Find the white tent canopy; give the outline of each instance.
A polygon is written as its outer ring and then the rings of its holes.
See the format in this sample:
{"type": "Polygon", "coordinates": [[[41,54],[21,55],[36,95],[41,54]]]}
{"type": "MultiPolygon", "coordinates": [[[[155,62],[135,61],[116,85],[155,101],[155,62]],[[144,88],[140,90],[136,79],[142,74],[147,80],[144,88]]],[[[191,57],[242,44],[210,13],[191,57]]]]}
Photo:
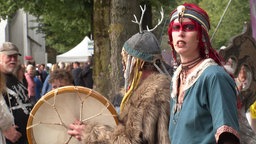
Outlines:
{"type": "Polygon", "coordinates": [[[57,56],[56,61],[59,62],[73,62],[77,61],[80,62],[84,62],[88,61],[89,57],[93,55],[93,41],[89,39],[90,38],[86,36],[79,44],[70,50],[65,53],[58,55],[57,56]]]}

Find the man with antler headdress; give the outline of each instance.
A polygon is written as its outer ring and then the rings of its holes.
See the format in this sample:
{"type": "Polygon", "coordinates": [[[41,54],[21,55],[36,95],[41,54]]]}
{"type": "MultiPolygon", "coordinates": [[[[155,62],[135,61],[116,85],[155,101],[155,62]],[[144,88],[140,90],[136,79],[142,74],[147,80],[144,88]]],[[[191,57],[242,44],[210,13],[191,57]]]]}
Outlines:
{"type": "MultiPolygon", "coordinates": [[[[170,79],[164,65],[161,54],[161,50],[159,46],[158,41],[154,35],[150,31],[142,30],[141,25],[143,14],[139,23],[135,16],[135,23],[140,24],[140,32],[134,35],[124,43],[122,53],[123,64],[124,68],[125,86],[126,93],[125,94],[120,107],[121,111],[119,117],[119,122],[116,128],[113,129],[105,125],[86,123],[83,125],[75,124],[71,124],[68,133],[81,140],[85,143],[100,143],[137,144],[147,143],[152,144],[169,144],[168,128],[170,105],[169,101],[170,99],[170,79]]],[[[146,10],[141,7],[142,13],[146,10]]]]}

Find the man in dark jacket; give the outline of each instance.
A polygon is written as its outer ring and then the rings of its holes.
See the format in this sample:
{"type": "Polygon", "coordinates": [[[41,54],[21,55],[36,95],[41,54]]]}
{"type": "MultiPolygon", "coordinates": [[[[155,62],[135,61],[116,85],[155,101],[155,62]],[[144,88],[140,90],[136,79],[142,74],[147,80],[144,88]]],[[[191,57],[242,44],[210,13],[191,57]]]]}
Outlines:
{"type": "Polygon", "coordinates": [[[93,72],[91,60],[90,60],[86,62],[80,74],[80,80],[81,78],[83,82],[83,86],[89,88],[91,88],[92,90],[93,86],[93,72]]]}
{"type": "Polygon", "coordinates": [[[74,85],[77,86],[84,86],[83,80],[80,78],[80,73],[81,75],[82,70],[80,66],[80,62],[77,62],[77,61],[73,63],[72,75],[74,79],[74,85]]]}
{"type": "MultiPolygon", "coordinates": [[[[18,61],[18,56],[21,55],[18,50],[17,46],[12,43],[8,42],[4,42],[0,47],[0,69],[3,74],[4,74],[6,82],[6,90],[3,94],[5,98],[6,102],[14,117],[14,124],[18,126],[17,130],[22,134],[21,138],[14,144],[27,144],[26,127],[28,118],[31,110],[33,106],[30,102],[29,100],[28,93],[26,86],[23,85],[13,74],[14,69],[17,67],[18,61]]],[[[12,144],[12,142],[10,142],[7,138],[7,144],[12,144]]]]}

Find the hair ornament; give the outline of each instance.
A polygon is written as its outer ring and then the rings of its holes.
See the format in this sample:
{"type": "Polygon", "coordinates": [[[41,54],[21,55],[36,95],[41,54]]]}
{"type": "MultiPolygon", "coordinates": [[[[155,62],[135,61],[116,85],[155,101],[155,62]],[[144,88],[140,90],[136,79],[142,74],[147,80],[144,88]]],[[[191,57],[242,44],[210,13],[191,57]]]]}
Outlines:
{"type": "Polygon", "coordinates": [[[177,7],[178,17],[179,22],[182,23],[182,19],[184,15],[186,7],[185,9],[185,6],[181,5],[177,7]]]}

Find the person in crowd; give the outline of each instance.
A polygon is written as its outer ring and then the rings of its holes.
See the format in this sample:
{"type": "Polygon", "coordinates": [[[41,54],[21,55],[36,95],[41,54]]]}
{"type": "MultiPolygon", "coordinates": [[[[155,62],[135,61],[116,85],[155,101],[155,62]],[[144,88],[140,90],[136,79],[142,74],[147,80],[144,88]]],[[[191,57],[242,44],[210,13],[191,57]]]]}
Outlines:
{"type": "Polygon", "coordinates": [[[57,64],[53,64],[51,68],[51,72],[48,74],[43,84],[42,90],[41,93],[41,97],[51,90],[52,88],[51,84],[49,83],[49,79],[52,72],[58,69],[58,65],[57,64]]]}
{"type": "Polygon", "coordinates": [[[93,89],[93,73],[92,64],[92,60],[90,59],[86,62],[85,62],[82,70],[79,76],[79,77],[82,81],[82,86],[93,89]]]}
{"type": "Polygon", "coordinates": [[[65,68],[68,72],[72,73],[73,68],[73,64],[71,63],[67,63],[66,62],[65,66],[64,70],[65,68]]]}
{"type": "Polygon", "coordinates": [[[36,71],[34,66],[30,64],[26,67],[25,79],[26,78],[28,85],[27,87],[28,91],[28,95],[30,100],[34,105],[36,102],[36,96],[35,98],[36,93],[35,91],[36,85],[34,81],[35,73],[36,71]]]}
{"type": "Polygon", "coordinates": [[[0,75],[0,92],[1,90],[0,97],[0,116],[1,114],[0,121],[0,143],[2,144],[6,144],[5,136],[8,140],[9,140],[14,143],[21,137],[21,133],[16,130],[16,126],[12,124],[14,124],[14,119],[7,106],[2,94],[2,90],[3,92],[5,87],[3,75],[1,73],[0,75]]]}
{"type": "MultiPolygon", "coordinates": [[[[26,86],[17,79],[13,74],[14,71],[18,64],[18,56],[22,55],[20,54],[18,49],[17,46],[10,42],[5,42],[0,45],[0,69],[1,71],[4,75],[6,83],[6,89],[3,93],[6,103],[8,106],[14,118],[14,125],[17,125],[17,130],[21,133],[21,137],[16,141],[15,144],[26,144],[27,142],[26,127],[29,115],[33,107],[33,105],[30,101],[28,96],[28,92],[26,86]]],[[[8,136],[7,139],[7,144],[14,144],[15,143],[13,141],[8,140],[8,136]]]]}
{"type": "Polygon", "coordinates": [[[223,63],[221,58],[218,54],[215,49],[212,48],[208,33],[210,27],[209,18],[205,10],[194,4],[186,3],[179,6],[171,13],[171,17],[168,29],[169,40],[172,50],[174,61],[179,65],[172,78],[171,105],[169,129],[169,134],[172,144],[212,144],[216,143],[221,144],[240,144],[237,102],[237,93],[235,81],[222,65],[223,63]]]}
{"type": "Polygon", "coordinates": [[[50,66],[46,65],[45,68],[45,70],[47,74],[47,77],[50,72],[50,66]]]}
{"type": "Polygon", "coordinates": [[[45,69],[45,64],[41,64],[38,66],[38,70],[37,70],[40,76],[41,81],[44,82],[48,74],[46,70],[45,69]]]}
{"type": "Polygon", "coordinates": [[[49,83],[50,83],[52,87],[52,91],[53,90],[60,87],[66,86],[70,86],[74,85],[73,80],[73,78],[70,72],[64,69],[58,69],[54,71],[50,74],[49,83]]]}
{"type": "Polygon", "coordinates": [[[41,77],[38,71],[35,71],[35,75],[33,81],[34,79],[35,87],[35,97],[36,103],[41,97],[41,92],[43,84],[40,78],[41,77]]]}
{"type": "Polygon", "coordinates": [[[31,56],[26,56],[24,57],[25,61],[25,67],[28,67],[26,66],[30,65],[36,66],[36,63],[33,57],[31,56]]]}
{"type": "Polygon", "coordinates": [[[134,35],[124,43],[121,55],[123,64],[125,81],[125,93],[120,106],[119,124],[115,128],[111,128],[106,125],[89,123],[90,122],[83,122],[84,124],[77,122],[70,124],[68,134],[73,136],[82,141],[83,144],[90,143],[107,143],[111,144],[115,143],[136,144],[148,143],[153,144],[169,144],[170,142],[168,134],[168,130],[170,103],[170,77],[165,67],[164,66],[160,47],[156,38],[153,33],[145,30],[134,35]]]}
{"type": "Polygon", "coordinates": [[[255,136],[256,128],[256,122],[254,109],[256,105],[256,104],[254,104],[248,108],[248,106],[247,106],[250,102],[251,99],[247,96],[251,96],[248,93],[249,90],[250,92],[250,88],[252,80],[252,74],[249,68],[249,65],[245,63],[243,63],[237,68],[236,72],[238,69],[238,73],[236,76],[235,80],[238,92],[238,94],[237,105],[239,114],[238,115],[239,119],[240,133],[240,143],[256,143],[256,134],[255,136]]]}
{"type": "Polygon", "coordinates": [[[21,83],[23,83],[27,88],[28,83],[27,85],[27,81],[25,77],[25,73],[26,69],[24,65],[20,64],[18,64],[13,73],[21,83]]]}
{"type": "Polygon", "coordinates": [[[58,69],[65,69],[65,63],[63,62],[59,62],[58,65],[58,69]]]}
{"type": "Polygon", "coordinates": [[[74,85],[77,86],[81,86],[85,85],[83,84],[83,80],[80,78],[80,74],[82,71],[82,70],[80,66],[80,62],[77,62],[77,61],[73,63],[72,75],[74,79],[74,85]]]}
{"type": "Polygon", "coordinates": [[[236,68],[235,65],[235,61],[231,58],[229,58],[225,64],[224,67],[229,73],[234,74],[235,68],[236,68]]]}
{"type": "Polygon", "coordinates": [[[248,80],[249,76],[249,73],[247,73],[247,67],[244,63],[240,68],[237,76],[235,79],[236,84],[239,96],[238,97],[238,101],[237,103],[238,107],[242,114],[246,111],[246,117],[247,117],[249,123],[250,125],[250,117],[248,117],[250,114],[248,110],[246,110],[245,111],[245,107],[243,107],[243,101],[244,97],[245,96],[241,95],[241,91],[246,90],[249,86],[250,84],[248,80]]]}
{"type": "Polygon", "coordinates": [[[237,78],[235,78],[236,84],[239,92],[240,91],[247,89],[249,87],[248,76],[247,72],[246,65],[242,65],[239,71],[237,78]]]}

